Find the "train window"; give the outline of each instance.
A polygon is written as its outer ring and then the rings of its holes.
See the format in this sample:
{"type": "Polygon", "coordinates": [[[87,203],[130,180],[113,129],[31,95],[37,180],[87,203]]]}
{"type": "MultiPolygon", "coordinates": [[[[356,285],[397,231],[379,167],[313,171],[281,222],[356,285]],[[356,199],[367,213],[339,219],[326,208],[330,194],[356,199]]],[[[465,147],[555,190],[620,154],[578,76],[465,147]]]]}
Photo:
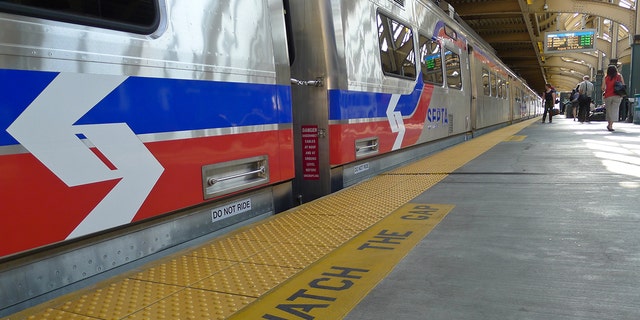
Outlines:
{"type": "Polygon", "coordinates": [[[416,75],[416,68],[414,46],[413,37],[413,33],[410,28],[399,22],[382,14],[378,13],[377,17],[379,46],[381,59],[382,68],[385,74],[415,79],[416,75]]]}
{"type": "Polygon", "coordinates": [[[461,69],[460,56],[456,53],[450,50],[445,50],[445,63],[447,75],[447,84],[449,88],[462,89],[462,80],[461,69]]]}
{"type": "Polygon", "coordinates": [[[482,82],[484,93],[485,96],[489,96],[491,95],[490,86],[490,72],[486,69],[483,68],[482,71],[482,82]]]}
{"type": "Polygon", "coordinates": [[[85,25],[144,34],[150,34],[156,31],[160,21],[157,0],[0,0],[0,11],[16,14],[85,25]]]}
{"type": "Polygon", "coordinates": [[[441,48],[439,43],[422,35],[419,35],[421,69],[423,77],[423,81],[426,83],[431,83],[441,85],[444,83],[443,77],[441,48]]]}
{"type": "Polygon", "coordinates": [[[504,80],[500,77],[497,77],[497,96],[498,98],[502,98],[503,96],[503,84],[504,80]]]}

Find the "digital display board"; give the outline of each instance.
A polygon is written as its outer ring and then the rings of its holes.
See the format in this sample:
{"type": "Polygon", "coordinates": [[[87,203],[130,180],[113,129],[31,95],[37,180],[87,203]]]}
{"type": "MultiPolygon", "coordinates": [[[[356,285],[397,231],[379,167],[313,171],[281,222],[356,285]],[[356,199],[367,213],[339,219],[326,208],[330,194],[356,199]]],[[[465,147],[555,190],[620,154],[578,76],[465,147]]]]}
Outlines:
{"type": "Polygon", "coordinates": [[[438,63],[435,61],[440,59],[440,55],[431,55],[426,57],[425,58],[425,63],[427,67],[428,70],[434,70],[439,63],[438,63]]]}
{"type": "Polygon", "coordinates": [[[595,39],[596,40],[596,29],[586,29],[584,30],[549,32],[545,32],[544,45],[544,53],[576,52],[596,51],[595,39]]]}

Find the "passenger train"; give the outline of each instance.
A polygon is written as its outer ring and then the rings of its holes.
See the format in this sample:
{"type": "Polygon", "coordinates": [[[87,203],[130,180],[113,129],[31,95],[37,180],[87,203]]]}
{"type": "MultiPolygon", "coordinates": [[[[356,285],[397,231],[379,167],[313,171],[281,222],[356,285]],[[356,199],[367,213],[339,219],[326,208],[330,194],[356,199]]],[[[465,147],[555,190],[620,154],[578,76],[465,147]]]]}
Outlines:
{"type": "Polygon", "coordinates": [[[446,147],[516,121],[536,116],[542,111],[541,97],[498,59],[491,48],[453,15],[431,0],[1,0],[0,5],[0,188],[0,287],[11,289],[0,292],[0,310],[207,234],[271,215],[329,194],[446,147]]]}

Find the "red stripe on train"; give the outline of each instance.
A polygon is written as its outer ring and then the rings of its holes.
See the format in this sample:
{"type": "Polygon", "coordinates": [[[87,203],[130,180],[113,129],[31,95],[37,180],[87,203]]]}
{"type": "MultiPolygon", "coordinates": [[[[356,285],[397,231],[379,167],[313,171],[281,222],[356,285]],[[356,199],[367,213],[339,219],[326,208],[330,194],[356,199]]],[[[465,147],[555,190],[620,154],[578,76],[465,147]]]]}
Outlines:
{"type": "MultiPolygon", "coordinates": [[[[0,257],[15,253],[63,241],[86,216],[111,190],[119,180],[108,181],[73,187],[68,187],[32,155],[28,153],[15,155],[0,156],[0,167],[3,173],[0,180],[4,200],[0,202],[0,247],[0,257]]],[[[293,139],[291,130],[278,131],[199,138],[150,143],[145,144],[165,169],[159,180],[135,216],[134,222],[203,203],[201,169],[203,165],[268,154],[270,177],[270,183],[277,183],[294,178],[293,139]]]]}

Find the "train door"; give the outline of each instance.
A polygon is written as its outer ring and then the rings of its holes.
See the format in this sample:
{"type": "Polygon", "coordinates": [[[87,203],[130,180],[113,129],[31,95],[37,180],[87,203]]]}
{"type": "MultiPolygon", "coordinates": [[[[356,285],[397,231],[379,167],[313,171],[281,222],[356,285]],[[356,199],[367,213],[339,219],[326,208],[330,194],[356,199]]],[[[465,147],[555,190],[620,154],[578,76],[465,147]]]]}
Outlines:
{"type": "Polygon", "coordinates": [[[512,123],[515,118],[516,112],[516,107],[518,104],[517,100],[517,96],[515,94],[515,90],[511,89],[511,85],[513,82],[513,78],[510,74],[507,77],[507,92],[506,90],[507,98],[507,102],[509,106],[509,122],[512,123]]]}
{"type": "Polygon", "coordinates": [[[521,118],[521,99],[520,88],[516,84],[516,80],[513,76],[509,75],[508,79],[508,88],[507,86],[509,97],[508,95],[509,100],[511,113],[510,117],[510,121],[513,122],[513,121],[521,118]]]}
{"type": "Polygon", "coordinates": [[[470,108],[470,124],[471,124],[469,129],[474,130],[476,122],[477,105],[479,101],[478,98],[478,85],[479,85],[477,73],[478,68],[477,65],[477,61],[474,56],[474,48],[470,45],[468,45],[468,54],[470,66],[470,77],[471,81],[470,108]]]}

